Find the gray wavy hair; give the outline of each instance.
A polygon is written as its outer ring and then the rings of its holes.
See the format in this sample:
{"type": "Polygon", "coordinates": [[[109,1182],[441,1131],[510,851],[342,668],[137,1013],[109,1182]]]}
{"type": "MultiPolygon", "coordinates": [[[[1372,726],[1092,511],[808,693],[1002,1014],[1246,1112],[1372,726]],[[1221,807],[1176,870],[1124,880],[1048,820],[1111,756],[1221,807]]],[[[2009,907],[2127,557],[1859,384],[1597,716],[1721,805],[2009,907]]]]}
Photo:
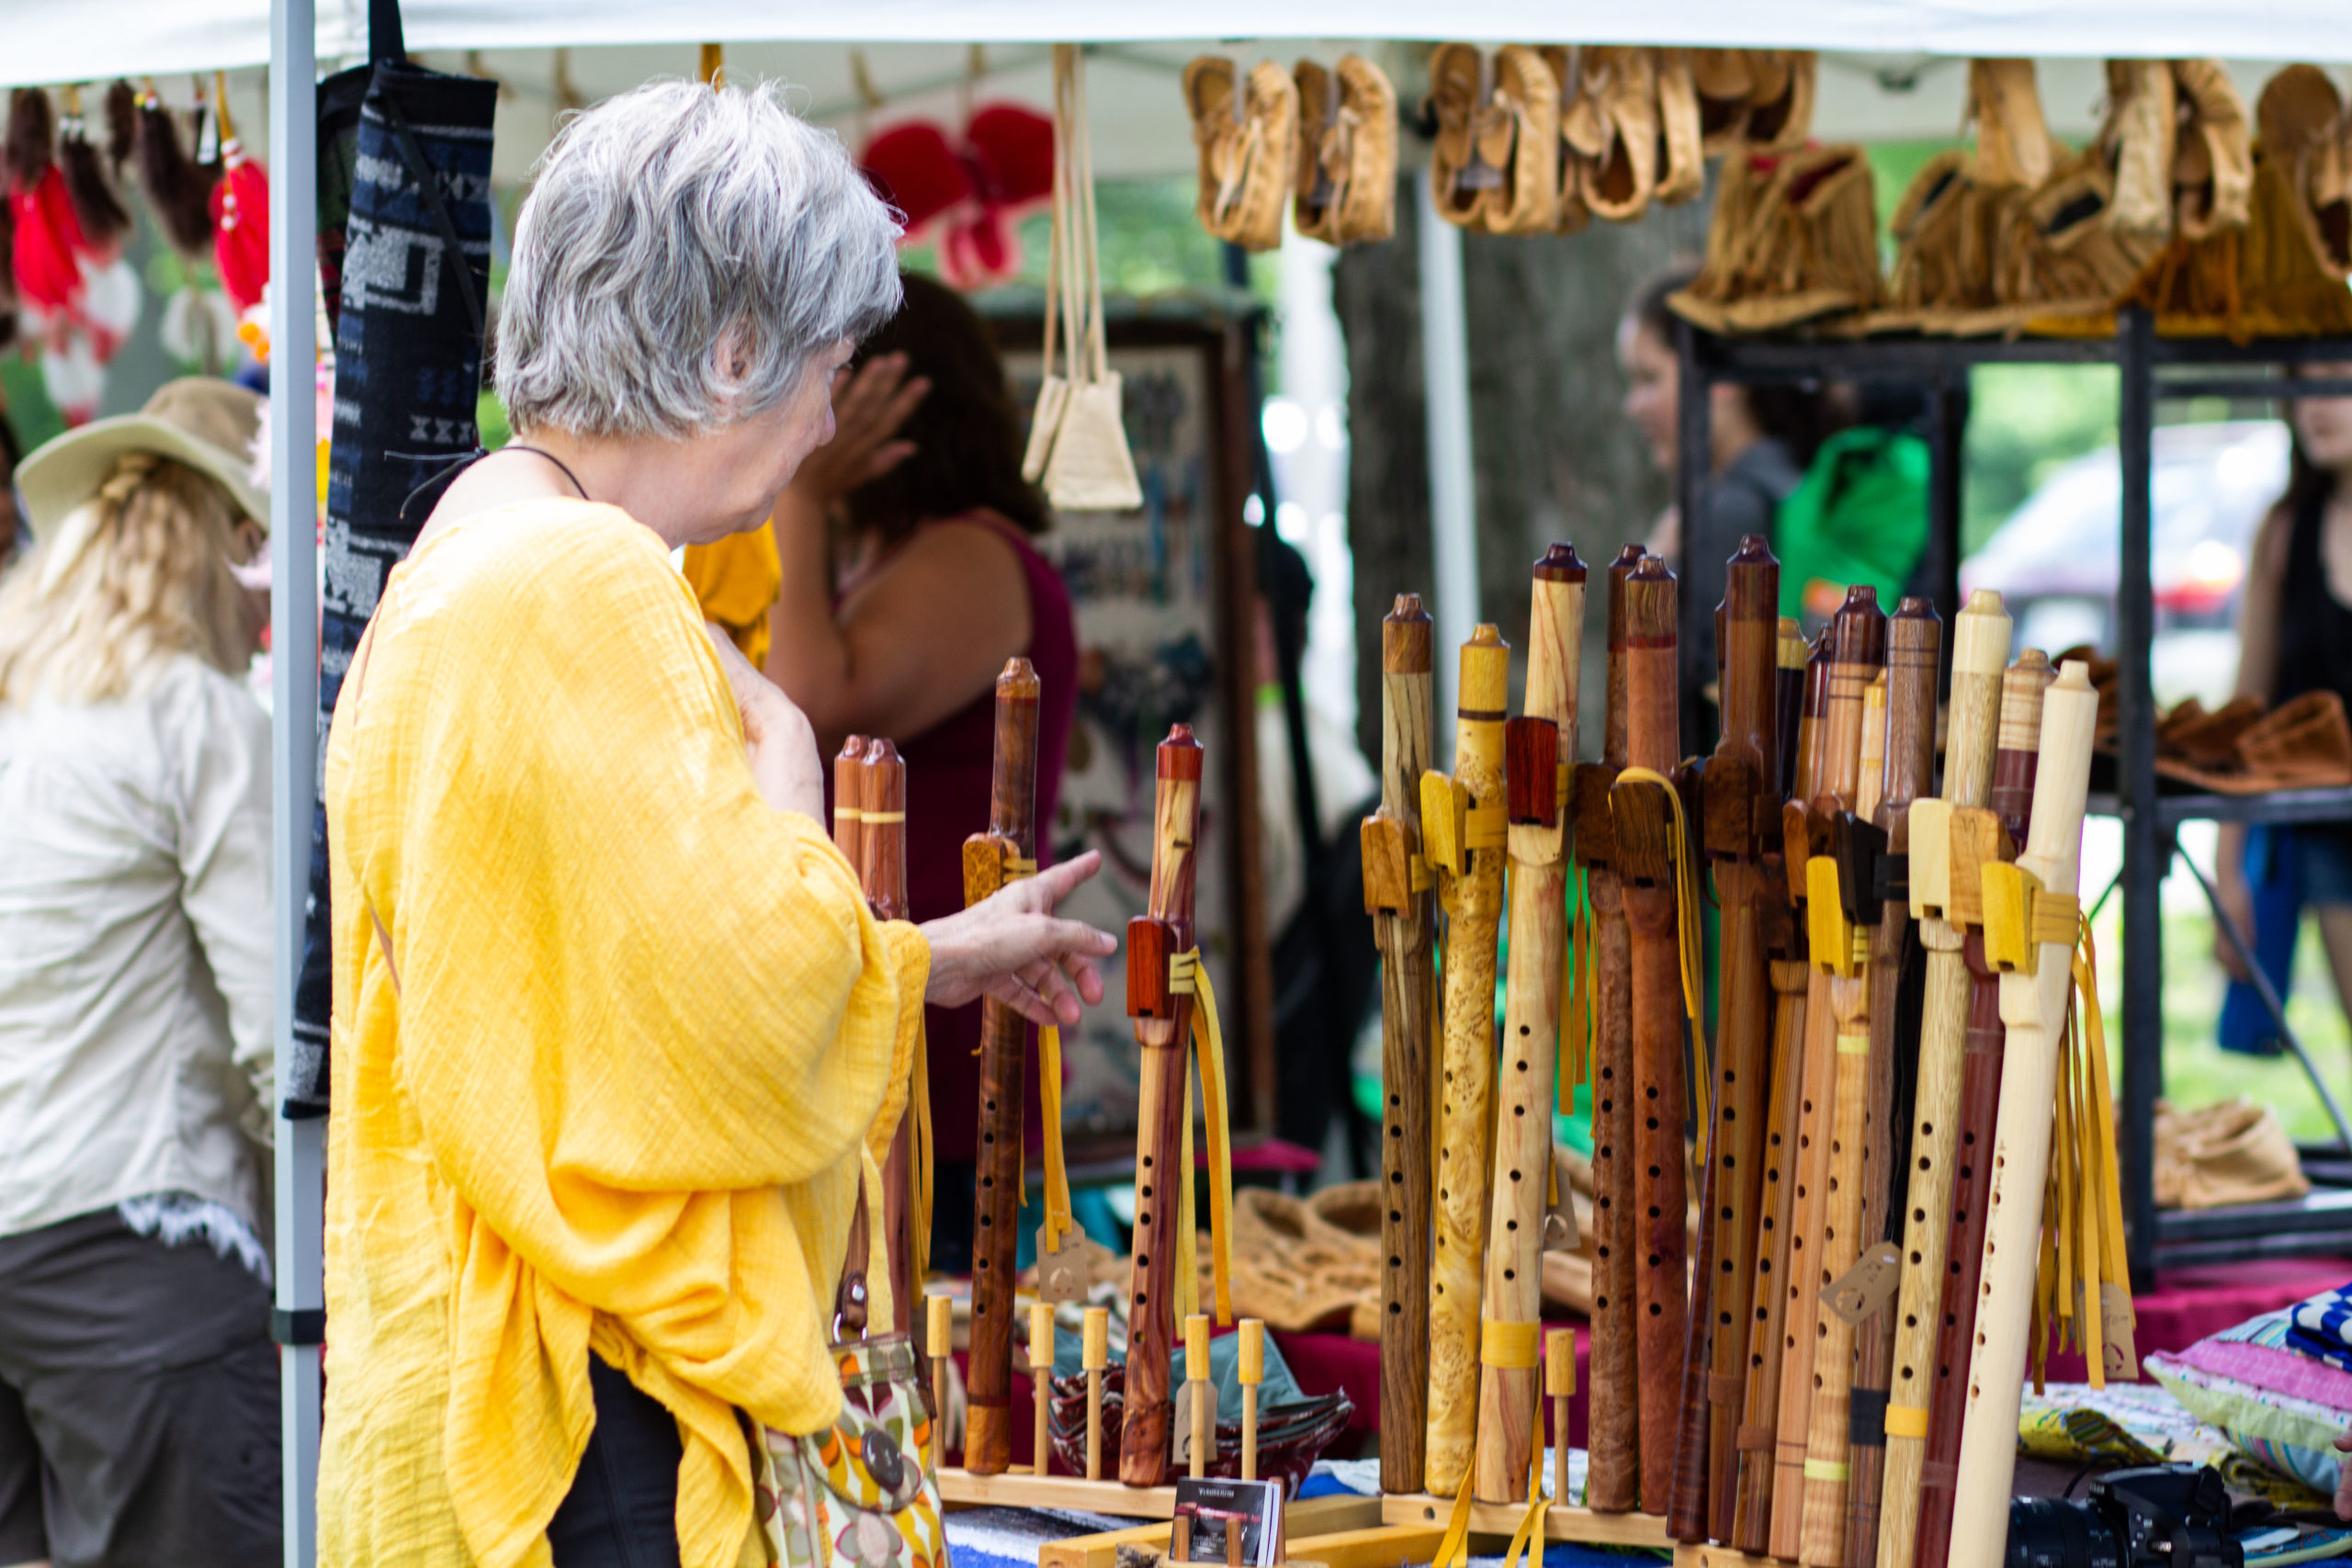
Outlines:
{"type": "Polygon", "coordinates": [[[650,84],[605,101],[569,120],[542,158],[518,219],[498,332],[495,386],[516,431],[550,427],[585,437],[687,438],[774,409],[792,395],[818,355],[841,340],[867,337],[898,310],[897,217],[870,189],[837,138],[790,112],[776,84],[718,87],[675,80],[650,84]]]}

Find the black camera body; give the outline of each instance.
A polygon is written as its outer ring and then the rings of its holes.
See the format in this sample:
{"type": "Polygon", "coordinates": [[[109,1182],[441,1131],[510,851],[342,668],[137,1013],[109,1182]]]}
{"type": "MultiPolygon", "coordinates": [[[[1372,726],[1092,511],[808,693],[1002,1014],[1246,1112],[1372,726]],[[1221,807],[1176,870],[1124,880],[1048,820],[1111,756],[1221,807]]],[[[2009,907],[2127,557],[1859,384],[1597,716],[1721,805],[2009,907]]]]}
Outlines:
{"type": "Polygon", "coordinates": [[[2019,1497],[2011,1501],[2005,1562],[2007,1568],[2134,1568],[2160,1563],[2167,1568],[2244,1568],[2244,1551],[2229,1530],[2231,1502],[2218,1472],[2199,1464],[2119,1470],[2091,1482],[2087,1501],[2019,1497]]]}

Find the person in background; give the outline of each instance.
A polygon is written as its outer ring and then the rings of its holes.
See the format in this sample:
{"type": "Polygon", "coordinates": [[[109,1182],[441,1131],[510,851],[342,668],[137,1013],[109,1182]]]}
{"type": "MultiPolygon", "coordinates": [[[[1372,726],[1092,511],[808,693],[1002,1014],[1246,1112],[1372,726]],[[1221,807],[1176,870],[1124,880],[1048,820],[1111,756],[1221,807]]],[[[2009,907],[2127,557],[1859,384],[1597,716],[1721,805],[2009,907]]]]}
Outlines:
{"type": "Polygon", "coordinates": [[[277,1355],[269,1337],[266,1166],[273,1107],[270,721],[243,684],[267,619],[266,596],[238,575],[261,552],[268,500],[248,476],[261,400],[230,384],[193,377],[164,386],[140,413],[100,421],[51,441],[16,474],[39,542],[0,584],[0,1563],[251,1565],[277,1560],[281,1532],[277,1355]]]}
{"type": "MultiPolygon", "coordinates": [[[[1078,693],[1078,647],[1069,595],[1058,574],[1031,542],[1051,521],[1042,494],[1020,477],[1023,432],[989,328],[957,292],[927,277],[908,275],[901,310],[866,343],[834,392],[835,434],[803,463],[772,520],[782,577],[768,623],[764,671],[807,713],[828,758],[850,733],[894,739],[906,761],[909,889],[914,919],[940,919],[962,908],[961,844],[988,827],[994,749],[994,683],[1010,658],[1029,658],[1042,683],[1035,798],[1040,866],[1050,863],[1050,839],[1078,693]]],[[[967,1269],[977,1135],[978,1008],[930,1011],[928,1057],[937,1179],[933,1259],[943,1269],[967,1269]]],[[[1025,1056],[1024,1102],[1036,1104],[1037,1052],[1025,1056]]]]}
{"type": "MultiPolygon", "coordinates": [[[[2258,696],[2273,706],[2314,690],[2334,691],[2352,708],[2352,397],[2313,397],[2295,400],[2289,414],[2292,439],[2289,489],[2256,531],[2239,611],[2240,660],[2234,694],[2258,696]]],[[[2312,908],[2340,999],[2352,1011],[2352,824],[2265,828],[2264,871],[2294,877],[2302,904],[2312,908]]],[[[2222,823],[2216,856],[2217,887],[2224,910],[2253,943],[2255,895],[2249,877],[2249,836],[2246,824],[2222,823]]],[[[2239,981],[2248,979],[2235,949],[2216,932],[2216,949],[2225,969],[2239,981]]],[[[2350,364],[2309,367],[2313,376],[2352,376],[2350,364]]]]}

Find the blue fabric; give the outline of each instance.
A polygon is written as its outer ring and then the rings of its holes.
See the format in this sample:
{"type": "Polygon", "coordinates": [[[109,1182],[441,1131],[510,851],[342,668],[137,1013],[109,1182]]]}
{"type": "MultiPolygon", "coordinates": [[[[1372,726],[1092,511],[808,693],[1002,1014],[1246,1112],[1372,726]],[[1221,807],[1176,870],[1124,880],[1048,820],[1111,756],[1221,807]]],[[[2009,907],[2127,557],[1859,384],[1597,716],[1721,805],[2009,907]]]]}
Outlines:
{"type": "Polygon", "coordinates": [[[2287,1337],[2289,1348],[2352,1371],[2352,1283],[2307,1299],[2290,1309],[2287,1337]]]}
{"type": "MultiPolygon", "coordinates": [[[[2243,864],[2253,902],[2254,931],[2248,934],[2256,963],[2284,1004],[2290,991],[2292,961],[2303,897],[2301,874],[2304,859],[2291,831],[2258,824],[2248,830],[2243,864]]],[[[2218,1024],[2218,1044],[2226,1051],[2256,1055],[2278,1055],[2285,1048],[2277,1027],[2254,984],[2234,978],[2229,983],[2218,1024]]]]}

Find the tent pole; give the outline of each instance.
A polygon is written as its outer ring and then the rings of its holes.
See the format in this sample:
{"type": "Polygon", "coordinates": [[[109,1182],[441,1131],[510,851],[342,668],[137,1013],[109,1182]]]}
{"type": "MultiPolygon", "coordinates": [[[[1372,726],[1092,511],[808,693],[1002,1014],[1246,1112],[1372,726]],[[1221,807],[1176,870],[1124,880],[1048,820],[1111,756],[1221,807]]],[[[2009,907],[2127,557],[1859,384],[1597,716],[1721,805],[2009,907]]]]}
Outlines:
{"type": "Polygon", "coordinates": [[[1439,216],[1428,179],[1416,177],[1417,221],[1430,474],[1437,724],[1432,730],[1432,766],[1450,767],[1453,727],[1446,720],[1455,707],[1456,650],[1469,637],[1478,618],[1479,596],[1466,314],[1460,230],[1439,216]]]}
{"type": "MultiPolygon", "coordinates": [[[[315,268],[316,199],[315,0],[271,0],[270,137],[271,551],[272,599],[274,1038],[280,1072],[293,1060],[294,997],[301,964],[314,814],[318,720],[316,530],[315,268]]],[[[285,1119],[281,1110],[275,1149],[276,1308],[272,1332],[280,1343],[284,1562],[288,1568],[312,1568],[316,1551],[316,1488],[322,1394],[323,1118],[285,1119]]]]}

